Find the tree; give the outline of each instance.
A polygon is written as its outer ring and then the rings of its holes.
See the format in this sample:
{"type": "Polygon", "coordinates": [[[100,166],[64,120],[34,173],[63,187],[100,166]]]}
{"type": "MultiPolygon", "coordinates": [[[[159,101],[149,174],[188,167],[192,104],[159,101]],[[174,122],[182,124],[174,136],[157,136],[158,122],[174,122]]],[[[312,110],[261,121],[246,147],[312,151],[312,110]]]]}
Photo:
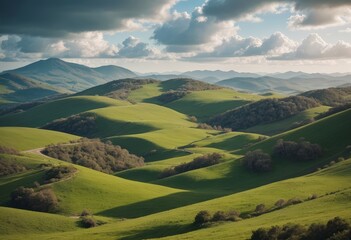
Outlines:
{"type": "Polygon", "coordinates": [[[263,204],[260,204],[256,206],[255,211],[255,212],[260,213],[261,213],[265,212],[266,208],[267,207],[263,204]]]}
{"type": "Polygon", "coordinates": [[[200,226],[211,221],[212,218],[210,213],[209,212],[204,210],[205,211],[200,211],[195,217],[195,219],[194,224],[195,224],[199,226],[200,226]]]}
{"type": "Polygon", "coordinates": [[[265,154],[262,150],[258,149],[259,150],[251,151],[247,152],[244,157],[244,166],[249,170],[256,172],[266,172],[271,170],[272,166],[272,162],[270,157],[266,152],[265,154]]]}

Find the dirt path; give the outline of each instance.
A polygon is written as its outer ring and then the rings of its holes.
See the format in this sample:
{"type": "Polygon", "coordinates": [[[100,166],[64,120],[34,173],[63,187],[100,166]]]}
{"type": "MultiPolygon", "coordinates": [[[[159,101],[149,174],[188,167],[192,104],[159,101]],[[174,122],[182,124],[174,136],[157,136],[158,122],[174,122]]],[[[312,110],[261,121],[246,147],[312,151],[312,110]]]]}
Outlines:
{"type": "Polygon", "coordinates": [[[41,151],[45,149],[42,147],[43,148],[39,148],[28,150],[22,151],[22,153],[30,153],[35,154],[46,157],[49,157],[43,154],[42,153],[41,151]]]}

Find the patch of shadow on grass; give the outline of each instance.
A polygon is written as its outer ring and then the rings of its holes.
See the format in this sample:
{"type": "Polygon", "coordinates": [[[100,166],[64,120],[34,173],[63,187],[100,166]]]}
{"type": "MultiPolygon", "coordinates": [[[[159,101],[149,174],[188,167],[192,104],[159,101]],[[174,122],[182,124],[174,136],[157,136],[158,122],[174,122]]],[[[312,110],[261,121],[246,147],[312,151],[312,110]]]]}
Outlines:
{"type": "Polygon", "coordinates": [[[97,215],[118,218],[136,218],[160,212],[184,206],[202,201],[208,200],[214,197],[213,195],[204,193],[188,192],[180,192],[152,199],[131,204],[117,207],[102,211],[96,214],[97,215]]]}

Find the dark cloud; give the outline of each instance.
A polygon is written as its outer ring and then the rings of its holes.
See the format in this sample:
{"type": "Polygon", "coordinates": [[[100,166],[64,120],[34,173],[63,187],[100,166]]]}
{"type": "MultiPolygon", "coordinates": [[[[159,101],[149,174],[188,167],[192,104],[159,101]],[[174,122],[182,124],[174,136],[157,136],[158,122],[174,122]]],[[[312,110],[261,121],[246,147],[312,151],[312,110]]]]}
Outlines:
{"type": "Polygon", "coordinates": [[[290,4],[294,7],[297,14],[290,19],[289,24],[291,27],[298,28],[317,27],[340,24],[351,22],[350,16],[351,12],[350,13],[351,1],[349,0],[332,0],[334,1],[326,0],[252,0],[248,1],[234,0],[209,0],[203,7],[203,11],[204,15],[214,17],[220,21],[232,19],[233,20],[240,20],[261,12],[269,11],[273,11],[275,5],[290,4]]]}
{"type": "Polygon", "coordinates": [[[35,36],[56,37],[60,37],[65,36],[71,33],[78,33],[88,31],[102,31],[120,29],[125,27],[129,19],[152,19],[159,18],[163,10],[174,2],[174,0],[55,0],[2,0],[0,3],[0,34],[22,34],[35,36]]]}

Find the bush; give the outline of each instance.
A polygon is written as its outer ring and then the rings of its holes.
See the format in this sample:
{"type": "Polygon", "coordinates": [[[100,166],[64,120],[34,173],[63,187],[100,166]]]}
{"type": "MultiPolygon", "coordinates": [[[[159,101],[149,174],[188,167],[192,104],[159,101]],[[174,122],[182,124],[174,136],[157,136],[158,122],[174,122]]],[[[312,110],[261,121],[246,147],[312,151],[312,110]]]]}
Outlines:
{"type": "Polygon", "coordinates": [[[275,99],[266,99],[262,100],[228,111],[213,118],[207,124],[214,125],[219,125],[223,127],[227,127],[236,130],[245,129],[261,124],[282,120],[301,112],[307,109],[319,106],[318,102],[312,99],[306,97],[298,96],[287,97],[289,98],[275,99]]]}
{"type": "Polygon", "coordinates": [[[272,162],[270,157],[266,152],[265,154],[262,150],[258,149],[259,150],[251,151],[247,152],[244,157],[244,166],[249,170],[256,172],[266,172],[271,170],[272,166],[272,162]]]}
{"type": "Polygon", "coordinates": [[[44,188],[36,191],[32,188],[19,187],[11,193],[11,201],[12,205],[19,208],[37,211],[44,212],[55,212],[58,207],[58,201],[56,196],[52,189],[48,188],[44,188]]]}
{"type": "Polygon", "coordinates": [[[158,100],[163,103],[169,103],[177,100],[182,98],[191,92],[187,91],[174,91],[172,90],[165,93],[164,93],[157,97],[158,100]]]}
{"type": "Polygon", "coordinates": [[[0,146],[0,154],[4,154],[15,155],[20,155],[20,152],[17,150],[16,149],[1,145],[0,146]]]}
{"type": "Polygon", "coordinates": [[[72,166],[55,166],[57,167],[53,167],[47,171],[46,172],[44,175],[44,180],[47,182],[55,182],[65,178],[67,178],[73,175],[77,170],[77,169],[72,166]]]}
{"type": "Polygon", "coordinates": [[[264,204],[260,204],[256,206],[255,211],[255,212],[260,213],[260,214],[265,212],[266,210],[266,206],[264,204]]]}
{"type": "Polygon", "coordinates": [[[123,149],[119,146],[115,146],[110,143],[104,143],[97,139],[93,140],[89,140],[85,139],[78,143],[69,145],[51,145],[47,147],[43,150],[43,153],[51,157],[76,164],[84,166],[89,168],[107,173],[111,173],[135,167],[144,166],[144,159],[135,155],[131,154],[125,149],[123,149]]]}
{"type": "Polygon", "coordinates": [[[194,224],[200,226],[211,221],[212,218],[210,213],[207,211],[200,211],[195,217],[194,224]]]}
{"type": "Polygon", "coordinates": [[[349,224],[343,219],[336,217],[336,218],[329,220],[326,225],[320,224],[314,224],[310,225],[307,230],[304,226],[297,224],[287,224],[281,227],[277,226],[272,226],[271,228],[267,229],[260,228],[254,231],[253,232],[250,239],[253,240],[275,240],[279,239],[304,240],[343,240],[350,239],[351,235],[351,228],[349,224]]]}
{"type": "Polygon", "coordinates": [[[49,123],[42,127],[44,129],[53,130],[68,133],[77,135],[82,136],[87,136],[91,135],[91,134],[95,128],[96,124],[96,115],[92,113],[84,113],[82,114],[74,115],[67,118],[63,118],[52,121],[54,122],[49,123]]]}
{"type": "Polygon", "coordinates": [[[322,155],[322,148],[317,144],[313,144],[307,141],[303,140],[297,143],[298,142],[290,141],[285,141],[281,139],[277,141],[277,142],[273,149],[273,156],[279,158],[287,159],[290,160],[303,161],[307,161],[314,160],[318,158],[322,155]]]}
{"type": "Polygon", "coordinates": [[[82,227],[86,228],[90,228],[98,226],[97,225],[96,221],[91,217],[87,217],[85,216],[81,218],[81,223],[82,227]]]}
{"type": "Polygon", "coordinates": [[[82,217],[91,215],[89,211],[85,209],[84,209],[80,215],[82,217]]]}
{"type": "Polygon", "coordinates": [[[226,221],[227,219],[227,214],[225,212],[221,211],[217,211],[214,215],[213,214],[212,221],[216,222],[219,221],[226,221]]]}
{"type": "Polygon", "coordinates": [[[3,158],[0,155],[0,177],[9,175],[22,172],[27,170],[27,168],[23,165],[10,160],[11,159],[7,159],[3,158]]]}
{"type": "Polygon", "coordinates": [[[221,162],[222,155],[218,153],[210,153],[212,154],[207,154],[196,158],[192,161],[187,163],[184,163],[174,167],[168,168],[163,171],[160,176],[160,178],[163,178],[171,176],[178,174],[196,169],[202,168],[210,166],[217,164],[221,162]]]}
{"type": "Polygon", "coordinates": [[[278,208],[282,208],[285,204],[286,203],[284,199],[281,199],[279,200],[275,203],[276,208],[277,207],[278,208]]]}

